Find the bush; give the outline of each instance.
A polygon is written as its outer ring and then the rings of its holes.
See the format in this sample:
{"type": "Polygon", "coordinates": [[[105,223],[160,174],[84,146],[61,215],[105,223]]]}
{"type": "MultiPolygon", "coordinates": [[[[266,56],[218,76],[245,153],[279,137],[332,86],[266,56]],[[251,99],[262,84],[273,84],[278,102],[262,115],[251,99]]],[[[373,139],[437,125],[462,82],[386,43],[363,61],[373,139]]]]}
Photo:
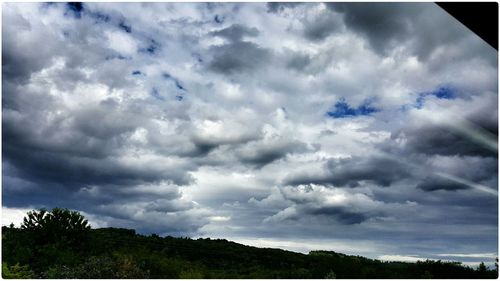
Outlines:
{"type": "Polygon", "coordinates": [[[203,273],[195,269],[187,269],[189,270],[182,271],[179,276],[180,279],[203,279],[203,273]]]}
{"type": "Polygon", "coordinates": [[[35,278],[35,276],[34,272],[30,270],[28,265],[25,265],[21,266],[18,264],[16,264],[12,266],[8,266],[8,264],[4,262],[2,264],[2,277],[6,279],[31,279],[35,278]]]}
{"type": "Polygon", "coordinates": [[[335,272],[331,271],[325,276],[325,279],[336,279],[336,275],[335,272]]]}

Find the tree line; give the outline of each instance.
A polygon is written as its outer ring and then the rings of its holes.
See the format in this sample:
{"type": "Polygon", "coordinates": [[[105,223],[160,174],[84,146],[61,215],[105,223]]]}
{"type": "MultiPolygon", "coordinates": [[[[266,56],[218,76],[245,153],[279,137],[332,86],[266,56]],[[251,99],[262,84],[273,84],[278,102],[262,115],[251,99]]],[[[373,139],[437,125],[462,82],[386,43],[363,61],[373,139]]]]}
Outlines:
{"type": "Polygon", "coordinates": [[[92,229],[86,219],[78,212],[65,209],[56,208],[49,211],[43,209],[28,212],[19,228],[12,226],[2,228],[2,278],[98,279],[116,278],[121,279],[131,278],[194,279],[208,278],[225,279],[271,279],[275,278],[289,279],[380,278],[423,278],[460,279],[498,278],[498,267],[490,269],[482,264],[477,268],[465,266],[458,262],[451,262],[427,260],[414,263],[404,262],[390,262],[343,254],[330,251],[313,251],[308,254],[304,254],[278,249],[252,247],[221,239],[197,239],[168,237],[161,237],[155,234],[149,235],[138,234],[135,230],[118,228],[104,228],[92,229]]]}

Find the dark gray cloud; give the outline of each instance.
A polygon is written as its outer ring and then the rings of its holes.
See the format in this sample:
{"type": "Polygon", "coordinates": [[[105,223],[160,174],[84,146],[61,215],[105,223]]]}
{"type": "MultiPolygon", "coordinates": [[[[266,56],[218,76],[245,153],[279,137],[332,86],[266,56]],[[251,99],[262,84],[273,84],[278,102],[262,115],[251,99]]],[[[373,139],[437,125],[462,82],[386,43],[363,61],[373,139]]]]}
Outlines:
{"type": "Polygon", "coordinates": [[[209,153],[218,148],[225,145],[234,145],[236,146],[241,145],[250,141],[256,139],[256,137],[245,136],[241,136],[241,138],[227,139],[217,139],[213,138],[194,135],[191,139],[192,143],[194,144],[194,148],[185,154],[181,155],[186,156],[198,157],[205,156],[209,153]]]}
{"type": "Polygon", "coordinates": [[[217,31],[211,32],[212,35],[222,37],[227,39],[233,42],[242,41],[243,38],[248,37],[255,37],[259,35],[259,31],[255,28],[254,27],[252,28],[248,27],[238,24],[234,24],[228,27],[217,31]]]}
{"type": "Polygon", "coordinates": [[[23,15],[6,13],[3,21],[15,24],[17,30],[7,29],[2,29],[2,38],[9,38],[14,36],[14,32],[25,34],[31,33],[35,36],[22,37],[15,41],[7,40],[2,40],[2,78],[6,80],[11,80],[24,81],[30,77],[33,72],[38,71],[50,64],[53,58],[53,53],[50,48],[55,47],[55,36],[51,33],[39,28],[35,25],[31,24],[23,15]],[[22,47],[27,45],[31,45],[43,38],[48,39],[47,44],[40,46],[37,50],[22,47]]]}
{"type": "Polygon", "coordinates": [[[388,55],[394,48],[405,46],[407,50],[418,56],[422,60],[428,60],[432,54],[442,46],[453,46],[464,44],[469,46],[461,49],[466,53],[475,54],[480,51],[487,52],[489,46],[465,43],[471,36],[476,36],[434,3],[326,3],[327,7],[331,10],[341,14],[347,27],[360,34],[366,38],[373,49],[381,55],[388,55]],[[440,25],[444,28],[434,28],[440,25]]]}
{"type": "Polygon", "coordinates": [[[498,153],[489,143],[496,142],[498,131],[498,111],[494,104],[489,103],[476,108],[471,112],[464,115],[460,116],[458,120],[444,120],[452,123],[438,123],[432,122],[416,123],[414,122],[395,132],[391,136],[392,140],[405,139],[405,148],[411,153],[419,153],[428,155],[461,156],[497,157],[498,153]]]}
{"type": "Polygon", "coordinates": [[[194,141],[195,148],[184,155],[191,156],[204,156],[211,152],[213,150],[220,146],[222,144],[200,139],[195,138],[194,141]]]}
{"type": "Polygon", "coordinates": [[[497,154],[490,149],[451,129],[447,126],[433,126],[431,125],[418,128],[407,129],[402,132],[397,133],[392,137],[397,138],[403,133],[407,140],[406,146],[408,150],[414,153],[421,153],[429,155],[441,155],[452,156],[456,155],[467,156],[493,156],[497,154]]]}
{"type": "Polygon", "coordinates": [[[493,103],[489,103],[485,105],[474,111],[467,116],[466,115],[466,120],[475,126],[481,129],[479,130],[484,130],[486,134],[491,134],[490,136],[496,139],[498,135],[498,110],[497,106],[493,103]]]}
{"type": "Polygon", "coordinates": [[[397,48],[402,48],[413,55],[417,56],[421,60],[430,60],[430,67],[441,67],[440,64],[451,60],[445,55],[441,54],[441,47],[446,45],[449,49],[453,48],[454,57],[476,56],[480,52],[491,52],[486,44],[477,44],[477,40],[470,39],[476,36],[434,3],[352,3],[330,2],[328,3],[284,3],[268,3],[268,12],[280,14],[287,9],[306,11],[304,7],[315,8],[319,5],[325,5],[327,10],[321,10],[313,15],[300,17],[303,26],[302,31],[304,37],[314,42],[321,42],[325,39],[335,34],[341,34],[347,30],[352,31],[364,38],[367,42],[369,47],[379,55],[386,56],[397,48]],[[435,26],[443,26],[437,30],[435,26]],[[460,50],[457,50],[456,46],[460,46],[460,50]]]}
{"type": "Polygon", "coordinates": [[[44,151],[39,148],[30,149],[6,147],[3,154],[19,169],[19,174],[24,178],[32,181],[49,183],[54,182],[63,184],[70,188],[77,186],[88,184],[113,184],[132,185],[150,182],[153,183],[167,180],[177,184],[184,185],[189,184],[193,179],[185,172],[182,171],[188,167],[181,165],[175,166],[167,170],[156,168],[149,163],[145,165],[127,165],[112,159],[91,159],[83,157],[67,156],[52,152],[44,151]]]}
{"type": "MultiPolygon", "coordinates": [[[[459,110],[455,109],[442,112],[431,112],[427,111],[421,115],[416,115],[416,120],[410,120],[400,128],[393,131],[389,140],[378,146],[383,150],[390,153],[408,155],[410,154],[432,156],[442,156],[455,157],[455,159],[471,159],[475,157],[493,168],[497,165],[490,161],[491,158],[497,158],[498,154],[496,146],[498,135],[498,110],[496,105],[490,101],[477,98],[478,102],[473,106],[469,107],[465,110],[459,110]]],[[[470,97],[462,96],[453,100],[461,104],[465,101],[470,101],[470,97]]],[[[442,101],[438,99],[433,102],[439,102],[442,101]]],[[[476,162],[474,166],[479,165],[476,162]]]]}
{"type": "Polygon", "coordinates": [[[375,157],[354,157],[345,159],[331,159],[326,164],[323,173],[319,175],[305,174],[290,174],[283,183],[292,185],[309,184],[328,184],[336,186],[356,187],[359,186],[361,181],[367,181],[372,182],[378,185],[386,187],[399,180],[407,178],[411,176],[411,172],[408,168],[393,160],[385,158],[375,157]]]}
{"type": "Polygon", "coordinates": [[[14,101],[4,111],[2,123],[3,127],[2,139],[4,143],[2,154],[14,165],[22,176],[33,181],[41,181],[67,184],[69,188],[83,184],[101,184],[118,183],[127,185],[145,182],[155,182],[163,180],[170,180],[179,184],[188,184],[191,180],[189,176],[180,170],[187,167],[180,164],[176,171],[161,171],[154,167],[154,163],[145,163],[141,165],[128,164],[120,161],[120,153],[127,145],[127,140],[139,126],[142,117],[128,111],[121,111],[118,104],[112,100],[107,99],[93,107],[89,107],[69,113],[62,110],[60,114],[56,114],[58,102],[49,98],[37,104],[37,99],[42,97],[43,92],[35,93],[26,92],[21,97],[7,91],[6,96],[14,101]],[[16,142],[9,141],[16,138],[16,142]],[[28,99],[33,96],[33,100],[28,99]]]}
{"type": "Polygon", "coordinates": [[[342,14],[346,25],[356,31],[368,37],[369,41],[374,49],[380,53],[386,53],[388,46],[395,45],[399,42],[410,37],[412,32],[414,32],[411,20],[422,11],[416,8],[410,3],[328,3],[327,6],[331,9],[342,14]]]}
{"type": "Polygon", "coordinates": [[[266,143],[259,143],[257,142],[251,143],[247,146],[236,152],[237,156],[243,163],[247,163],[256,166],[257,168],[261,168],[268,164],[285,157],[289,154],[296,153],[301,153],[309,151],[305,143],[298,141],[294,141],[280,140],[276,142],[266,143]]]}
{"type": "Polygon", "coordinates": [[[292,222],[297,223],[304,223],[312,221],[320,223],[331,223],[339,225],[348,225],[361,224],[366,222],[390,217],[394,215],[394,211],[403,208],[412,208],[415,204],[407,202],[403,204],[395,203],[385,203],[376,200],[371,196],[363,193],[353,192],[343,189],[327,187],[320,185],[313,184],[309,185],[301,185],[292,187],[288,186],[282,188],[278,197],[275,193],[260,201],[254,201],[260,206],[266,205],[281,206],[276,213],[266,218],[263,222],[270,223],[274,223],[278,225],[285,224],[292,222]]]}
{"type": "Polygon", "coordinates": [[[75,130],[79,131],[84,135],[88,137],[100,139],[110,139],[114,137],[133,132],[137,128],[146,120],[141,120],[141,117],[134,114],[128,114],[125,112],[118,111],[119,104],[111,98],[100,103],[98,107],[94,108],[87,108],[80,111],[71,117],[74,125],[75,130]],[[91,120],[99,120],[99,122],[94,122],[91,120]]]}
{"type": "Polygon", "coordinates": [[[270,56],[270,52],[267,50],[254,43],[241,40],[245,37],[256,37],[259,33],[258,29],[252,27],[252,28],[238,24],[234,24],[221,30],[211,32],[212,35],[222,37],[227,39],[231,42],[220,46],[216,46],[212,48],[214,55],[214,59],[210,62],[209,67],[213,71],[225,74],[233,74],[246,71],[252,71],[265,62],[270,56]]]}
{"type": "Polygon", "coordinates": [[[498,165],[498,161],[496,157],[466,156],[456,156],[452,157],[444,156],[436,156],[427,161],[432,168],[431,169],[468,180],[469,182],[478,183],[488,186],[493,189],[496,189],[495,178],[497,177],[498,165]]]}
{"type": "Polygon", "coordinates": [[[348,224],[346,225],[354,224],[358,224],[362,222],[367,220],[370,216],[366,214],[361,213],[357,213],[344,208],[338,207],[326,207],[322,208],[319,208],[311,210],[310,215],[319,215],[329,217],[333,217],[337,221],[343,224],[348,224]]]}
{"type": "Polygon", "coordinates": [[[221,46],[213,47],[214,57],[208,66],[212,70],[224,74],[233,74],[241,72],[252,71],[256,69],[267,61],[271,55],[269,51],[251,42],[240,41],[229,44],[226,44],[221,46]]]}
{"type": "Polygon", "coordinates": [[[293,53],[290,57],[287,62],[287,67],[288,67],[295,70],[300,71],[304,70],[311,62],[312,61],[310,55],[309,55],[305,53],[293,53]]]}
{"type": "Polygon", "coordinates": [[[425,179],[416,186],[416,187],[425,191],[446,190],[455,190],[471,188],[469,186],[461,183],[458,183],[454,181],[440,177],[430,177],[425,179]]]}
{"type": "Polygon", "coordinates": [[[340,18],[337,14],[332,13],[325,11],[319,15],[312,20],[307,20],[304,25],[304,36],[308,39],[314,41],[319,41],[323,40],[332,34],[336,32],[340,31],[343,26],[342,22],[340,18]]]}

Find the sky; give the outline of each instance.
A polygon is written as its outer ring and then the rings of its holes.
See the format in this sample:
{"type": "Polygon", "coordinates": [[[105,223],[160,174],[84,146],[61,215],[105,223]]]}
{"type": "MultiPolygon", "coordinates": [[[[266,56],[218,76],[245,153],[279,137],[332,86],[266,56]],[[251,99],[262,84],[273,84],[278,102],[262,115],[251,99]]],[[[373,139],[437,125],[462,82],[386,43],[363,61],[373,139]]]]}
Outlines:
{"type": "Polygon", "coordinates": [[[483,261],[490,265],[498,254],[498,84],[497,51],[433,3],[85,3],[81,6],[62,3],[3,3],[2,20],[2,224],[18,223],[29,209],[61,207],[78,210],[88,218],[93,227],[126,227],[145,234],[221,238],[259,247],[276,247],[302,252],[320,249],[389,260],[415,261],[422,259],[458,260],[470,265],[483,261]]]}

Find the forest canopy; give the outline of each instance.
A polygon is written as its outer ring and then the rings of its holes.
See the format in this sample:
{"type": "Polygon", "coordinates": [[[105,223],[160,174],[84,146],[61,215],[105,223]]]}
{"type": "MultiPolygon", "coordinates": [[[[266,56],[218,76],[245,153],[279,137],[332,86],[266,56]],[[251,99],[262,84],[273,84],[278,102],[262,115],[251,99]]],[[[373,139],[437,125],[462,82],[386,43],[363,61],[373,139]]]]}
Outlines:
{"type": "Polygon", "coordinates": [[[498,278],[498,267],[491,269],[482,264],[476,269],[454,262],[427,260],[414,263],[402,262],[385,262],[358,256],[351,256],[330,251],[311,251],[308,255],[279,249],[250,247],[222,239],[193,239],[181,237],[161,237],[155,234],[142,235],[131,229],[113,228],[104,228],[92,229],[87,221],[80,213],[66,209],[55,208],[50,211],[44,209],[28,212],[20,228],[16,228],[12,223],[9,227],[2,227],[2,277],[19,279],[26,278],[81,278],[135,278],[191,279],[210,278],[254,278],[265,279],[276,278],[311,279],[324,278],[328,279],[343,278],[498,278]]]}

